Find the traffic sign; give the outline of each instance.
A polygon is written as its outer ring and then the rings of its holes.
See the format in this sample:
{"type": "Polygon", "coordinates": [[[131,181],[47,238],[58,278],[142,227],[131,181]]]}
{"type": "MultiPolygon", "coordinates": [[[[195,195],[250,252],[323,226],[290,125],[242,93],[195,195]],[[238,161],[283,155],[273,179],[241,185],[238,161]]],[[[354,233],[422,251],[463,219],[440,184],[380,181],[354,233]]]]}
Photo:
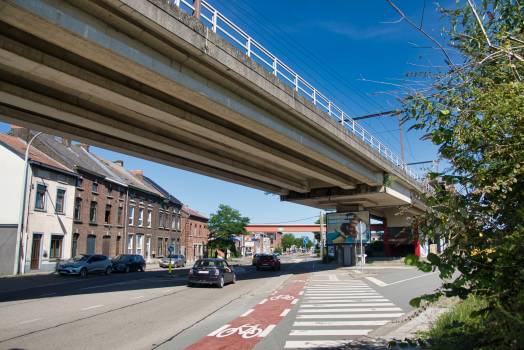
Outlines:
{"type": "Polygon", "coordinates": [[[174,250],[174,247],[173,246],[169,246],[168,249],[168,250],[171,254],[174,250]]]}
{"type": "Polygon", "coordinates": [[[362,234],[366,231],[366,227],[367,227],[365,223],[361,221],[359,224],[357,224],[356,228],[358,233],[362,234]]]}
{"type": "Polygon", "coordinates": [[[303,239],[303,244],[306,245],[308,244],[308,239],[309,238],[305,237],[303,239]]]}

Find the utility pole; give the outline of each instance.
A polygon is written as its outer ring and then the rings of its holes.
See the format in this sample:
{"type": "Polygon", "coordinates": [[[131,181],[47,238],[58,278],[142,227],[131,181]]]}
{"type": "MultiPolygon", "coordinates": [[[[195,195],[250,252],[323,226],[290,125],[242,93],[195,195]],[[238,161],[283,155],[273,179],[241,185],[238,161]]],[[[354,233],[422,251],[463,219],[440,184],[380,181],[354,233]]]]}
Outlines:
{"type": "Polygon", "coordinates": [[[321,228],[320,237],[320,253],[321,261],[323,261],[324,249],[324,241],[323,237],[324,233],[324,227],[322,211],[320,211],[320,230],[321,228]]]}
{"type": "Polygon", "coordinates": [[[200,19],[201,13],[201,0],[193,0],[193,4],[194,10],[192,16],[198,19],[200,19]]]}

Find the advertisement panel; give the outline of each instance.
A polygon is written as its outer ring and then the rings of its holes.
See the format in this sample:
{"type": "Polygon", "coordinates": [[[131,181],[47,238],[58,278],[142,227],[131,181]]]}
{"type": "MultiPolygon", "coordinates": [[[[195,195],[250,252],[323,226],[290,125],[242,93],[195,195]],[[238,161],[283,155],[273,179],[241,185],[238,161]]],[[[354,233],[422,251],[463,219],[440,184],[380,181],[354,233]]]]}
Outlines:
{"type": "Polygon", "coordinates": [[[326,213],[327,227],[327,244],[348,243],[360,243],[360,235],[357,230],[357,226],[361,221],[365,226],[365,230],[362,236],[362,243],[371,243],[370,220],[369,211],[361,211],[357,212],[335,213],[326,213]]]}

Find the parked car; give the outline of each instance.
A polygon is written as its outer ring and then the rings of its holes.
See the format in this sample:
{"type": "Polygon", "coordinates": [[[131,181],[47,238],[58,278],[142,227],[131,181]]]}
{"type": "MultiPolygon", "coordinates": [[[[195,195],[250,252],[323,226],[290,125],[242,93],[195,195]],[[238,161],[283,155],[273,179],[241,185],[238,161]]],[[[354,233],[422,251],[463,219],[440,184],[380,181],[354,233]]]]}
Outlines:
{"type": "Polygon", "coordinates": [[[111,262],[107,256],[103,255],[78,254],[73,259],[59,263],[57,268],[57,272],[61,275],[71,275],[76,274],[80,276],[84,276],[90,273],[105,273],[106,275],[110,275],[112,271],[112,266],[111,262]]]}
{"type": "Polygon", "coordinates": [[[256,266],[258,260],[260,255],[262,254],[254,254],[252,257],[252,266],[256,266]]]}
{"type": "Polygon", "coordinates": [[[188,277],[188,286],[193,287],[197,284],[213,284],[222,289],[225,283],[236,283],[236,274],[231,266],[223,259],[213,259],[209,258],[207,259],[200,259],[196,261],[194,266],[190,269],[188,277]]]}
{"type": "Polygon", "coordinates": [[[279,251],[275,251],[274,250],[273,255],[278,256],[280,255],[280,252],[279,251]]]}
{"type": "Polygon", "coordinates": [[[168,256],[162,259],[161,259],[159,263],[160,267],[169,267],[169,263],[171,262],[172,267],[180,267],[178,266],[184,267],[186,264],[186,258],[182,255],[174,254],[172,254],[168,256]]]}
{"type": "Polygon", "coordinates": [[[144,259],[141,255],[125,254],[120,254],[111,259],[112,267],[114,271],[124,272],[127,273],[133,270],[138,270],[144,272],[146,267],[146,263],[144,259]]]}
{"type": "Polygon", "coordinates": [[[280,270],[281,266],[280,259],[273,255],[263,255],[261,254],[257,262],[256,268],[257,270],[264,269],[280,270]]]}

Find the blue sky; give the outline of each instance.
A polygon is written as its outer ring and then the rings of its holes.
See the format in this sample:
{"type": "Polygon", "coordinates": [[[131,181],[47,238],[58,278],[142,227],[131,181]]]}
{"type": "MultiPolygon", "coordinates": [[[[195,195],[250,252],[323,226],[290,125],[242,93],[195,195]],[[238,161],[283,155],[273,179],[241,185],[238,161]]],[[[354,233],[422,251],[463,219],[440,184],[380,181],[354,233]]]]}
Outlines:
{"type": "MultiPolygon", "coordinates": [[[[434,45],[421,33],[406,23],[386,1],[378,0],[359,1],[353,0],[335,1],[283,0],[206,0],[217,9],[286,64],[298,73],[352,117],[356,117],[399,108],[396,98],[400,89],[397,85],[405,84],[405,73],[427,70],[417,65],[440,65],[443,57],[435,50],[422,48],[434,45]]],[[[145,175],[154,179],[190,208],[209,215],[221,204],[229,205],[250,218],[252,223],[263,224],[295,223],[300,224],[313,223],[319,216],[320,210],[280,201],[278,196],[266,195],[263,192],[113,152],[93,147],[91,151],[111,161],[122,159],[127,170],[143,170],[145,175]]],[[[425,2],[423,29],[442,42],[439,29],[444,23],[437,22],[440,15],[435,12],[435,4],[426,0],[395,0],[395,4],[419,26],[425,2]]],[[[360,124],[400,158],[400,149],[398,117],[384,117],[360,120],[360,124]]],[[[411,131],[403,134],[406,163],[436,160],[437,147],[426,141],[419,140],[423,133],[411,131]]],[[[0,132],[9,132],[10,125],[0,123],[0,132]]],[[[455,1],[443,1],[451,5],[455,1]]],[[[405,132],[410,125],[404,125],[405,132]]]]}

